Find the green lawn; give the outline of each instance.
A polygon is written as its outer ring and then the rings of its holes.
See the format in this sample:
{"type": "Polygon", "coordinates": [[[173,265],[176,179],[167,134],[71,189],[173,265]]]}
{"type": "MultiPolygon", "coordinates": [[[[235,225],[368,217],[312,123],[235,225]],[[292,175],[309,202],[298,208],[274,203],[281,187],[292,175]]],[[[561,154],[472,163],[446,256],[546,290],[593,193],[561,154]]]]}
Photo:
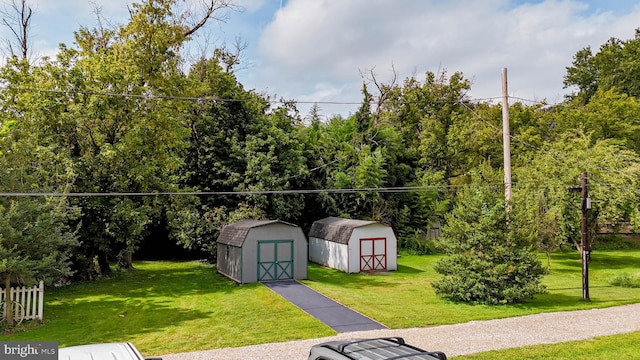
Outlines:
{"type": "Polygon", "coordinates": [[[61,347],[87,343],[119,341],[131,341],[147,356],[178,352],[310,338],[335,334],[331,329],[260,284],[236,285],[216,273],[215,267],[195,262],[140,262],[135,264],[136,270],[119,274],[115,277],[55,290],[45,290],[45,325],[30,330],[2,337],[6,340],[43,340],[58,341],[61,347]]]}
{"type": "Polygon", "coordinates": [[[457,304],[444,300],[436,295],[431,286],[432,280],[439,278],[433,269],[433,265],[441,256],[425,256],[405,255],[400,258],[398,272],[379,275],[355,274],[348,275],[341,272],[312,265],[309,269],[309,280],[303,281],[307,285],[348,306],[393,328],[420,327],[516,316],[544,312],[574,310],[618,305],[640,302],[640,288],[623,288],[610,285],[608,281],[621,272],[640,275],[640,250],[594,252],[590,267],[590,303],[582,300],[581,262],[577,252],[561,253],[553,254],[551,273],[545,276],[543,283],[547,286],[548,293],[536,296],[533,300],[525,304],[502,306],[492,306],[457,304]]]}
{"type": "Polygon", "coordinates": [[[634,332],[619,335],[600,337],[588,340],[567,342],[566,343],[532,346],[496,351],[487,352],[465,356],[451,357],[460,360],[484,360],[507,359],[530,360],[544,360],[548,359],[559,360],[591,360],[595,359],[602,360],[633,360],[638,359],[638,343],[640,343],[640,332],[634,332]]]}
{"type": "MultiPolygon", "coordinates": [[[[237,285],[216,273],[215,267],[197,262],[138,262],[134,271],[118,273],[111,278],[58,289],[47,289],[45,296],[45,323],[40,326],[1,336],[1,340],[57,340],[63,346],[97,342],[132,341],[147,356],[179,352],[329,336],[335,334],[332,330],[260,284],[237,285]]],[[[440,256],[423,256],[405,255],[399,258],[399,271],[381,275],[347,274],[313,265],[309,266],[309,279],[305,283],[333,298],[393,328],[436,325],[514,316],[542,312],[604,307],[640,302],[640,289],[613,287],[608,280],[621,273],[640,274],[640,250],[595,252],[590,266],[591,302],[581,301],[581,266],[577,253],[562,253],[553,255],[552,272],[543,279],[550,292],[526,304],[507,306],[474,306],[451,303],[436,296],[430,284],[437,276],[432,267],[440,256]]]]}

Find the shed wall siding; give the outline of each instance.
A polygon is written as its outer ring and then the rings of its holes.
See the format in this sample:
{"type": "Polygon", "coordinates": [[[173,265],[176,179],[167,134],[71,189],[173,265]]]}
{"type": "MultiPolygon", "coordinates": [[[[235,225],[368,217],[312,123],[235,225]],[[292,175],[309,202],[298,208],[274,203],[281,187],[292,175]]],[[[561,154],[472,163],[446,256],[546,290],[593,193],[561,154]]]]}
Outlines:
{"type": "Polygon", "coordinates": [[[348,256],[348,245],[334,242],[312,237],[309,237],[309,260],[315,263],[332,268],[334,268],[345,272],[349,272],[348,256]]]}
{"type": "Polygon", "coordinates": [[[242,266],[242,261],[241,248],[219,243],[217,245],[217,270],[221,273],[235,281],[241,283],[243,282],[242,275],[243,271],[242,266]]]}

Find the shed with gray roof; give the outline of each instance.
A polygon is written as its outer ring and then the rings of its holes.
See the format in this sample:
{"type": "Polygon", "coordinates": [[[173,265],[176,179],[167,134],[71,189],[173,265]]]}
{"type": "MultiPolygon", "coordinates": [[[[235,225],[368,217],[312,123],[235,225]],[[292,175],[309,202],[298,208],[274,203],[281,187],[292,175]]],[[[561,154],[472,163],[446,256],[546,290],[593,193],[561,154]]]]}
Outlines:
{"type": "Polygon", "coordinates": [[[377,221],[370,221],[329,217],[314,222],[308,235],[309,239],[309,260],[315,263],[340,270],[349,273],[357,273],[363,271],[386,271],[397,270],[397,238],[392,228],[377,221]]]}
{"type": "Polygon", "coordinates": [[[263,281],[290,279],[305,279],[307,275],[307,255],[308,247],[306,238],[300,226],[277,220],[246,220],[224,226],[217,240],[217,266],[218,272],[241,284],[263,281]]]}

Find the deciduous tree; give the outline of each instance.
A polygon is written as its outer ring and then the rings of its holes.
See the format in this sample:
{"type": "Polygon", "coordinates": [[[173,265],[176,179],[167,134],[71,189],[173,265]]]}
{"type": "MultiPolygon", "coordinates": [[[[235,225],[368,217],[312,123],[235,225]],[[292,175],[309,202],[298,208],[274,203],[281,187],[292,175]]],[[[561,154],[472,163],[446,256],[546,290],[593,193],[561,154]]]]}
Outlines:
{"type": "Polygon", "coordinates": [[[568,188],[579,184],[580,173],[585,172],[589,175],[589,193],[592,200],[593,213],[598,213],[597,221],[592,221],[593,226],[618,223],[622,221],[628,221],[636,216],[640,199],[638,188],[638,173],[640,169],[640,160],[635,152],[625,149],[621,142],[613,139],[597,140],[579,130],[574,130],[563,134],[557,141],[548,143],[539,151],[529,154],[528,161],[521,161],[523,165],[514,169],[514,211],[520,212],[518,216],[521,220],[519,227],[530,240],[538,239],[545,246],[551,246],[550,250],[561,244],[571,244],[580,250],[580,196],[568,193],[568,188]],[[552,227],[555,232],[548,232],[552,227]]]}
{"type": "Polygon", "coordinates": [[[567,73],[564,79],[564,87],[576,86],[579,90],[573,95],[580,103],[587,103],[598,90],[608,91],[614,88],[621,93],[636,97],[640,96],[640,85],[637,80],[640,76],[640,29],[636,29],[635,38],[628,40],[623,40],[615,38],[611,38],[601,46],[598,52],[594,54],[589,46],[577,52],[573,60],[572,66],[567,68],[567,73]]]}

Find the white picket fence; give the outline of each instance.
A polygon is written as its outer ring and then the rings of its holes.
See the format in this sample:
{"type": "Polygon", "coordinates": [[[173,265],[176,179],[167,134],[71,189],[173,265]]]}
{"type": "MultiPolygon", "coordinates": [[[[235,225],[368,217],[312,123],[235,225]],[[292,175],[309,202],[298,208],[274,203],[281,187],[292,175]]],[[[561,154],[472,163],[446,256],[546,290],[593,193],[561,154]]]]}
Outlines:
{"type": "MultiPolygon", "coordinates": [[[[44,299],[44,284],[41,280],[39,284],[30,288],[24,287],[12,287],[10,292],[12,301],[19,303],[23,306],[25,314],[24,320],[31,320],[36,319],[41,320],[43,319],[44,299]]],[[[4,288],[0,288],[0,302],[5,302],[6,298],[4,288]]]]}

